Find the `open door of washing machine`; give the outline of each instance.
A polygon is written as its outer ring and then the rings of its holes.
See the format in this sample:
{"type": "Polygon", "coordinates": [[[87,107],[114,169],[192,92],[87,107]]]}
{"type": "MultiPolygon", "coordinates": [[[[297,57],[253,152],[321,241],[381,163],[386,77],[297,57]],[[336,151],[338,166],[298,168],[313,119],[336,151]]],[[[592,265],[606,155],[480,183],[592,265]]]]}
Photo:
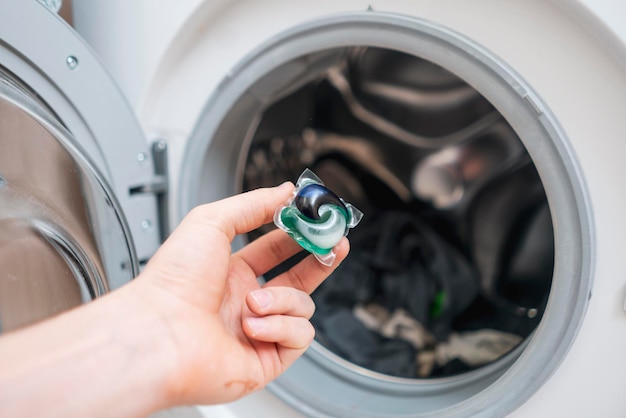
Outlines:
{"type": "Polygon", "coordinates": [[[92,53],[68,25],[37,1],[3,2],[0,6],[0,267],[0,331],[11,331],[95,298],[126,283],[138,273],[141,264],[155,251],[161,240],[157,204],[166,180],[155,172],[154,156],[164,154],[162,145],[149,150],[134,115],[116,86],[92,53]]]}

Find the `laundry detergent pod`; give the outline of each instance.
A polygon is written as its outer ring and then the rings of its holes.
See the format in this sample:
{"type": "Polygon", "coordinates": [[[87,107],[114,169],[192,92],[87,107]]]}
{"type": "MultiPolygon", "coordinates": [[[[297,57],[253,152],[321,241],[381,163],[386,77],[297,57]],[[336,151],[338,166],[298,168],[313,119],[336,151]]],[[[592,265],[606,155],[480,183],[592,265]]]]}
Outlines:
{"type": "Polygon", "coordinates": [[[355,227],[360,221],[363,215],[359,210],[339,197],[325,186],[323,182],[310,170],[306,169],[298,179],[293,196],[286,205],[278,208],[274,216],[274,221],[277,226],[291,236],[298,244],[311,253],[324,265],[332,265],[336,255],[332,249],[342,238],[348,234],[349,229],[355,227]]]}

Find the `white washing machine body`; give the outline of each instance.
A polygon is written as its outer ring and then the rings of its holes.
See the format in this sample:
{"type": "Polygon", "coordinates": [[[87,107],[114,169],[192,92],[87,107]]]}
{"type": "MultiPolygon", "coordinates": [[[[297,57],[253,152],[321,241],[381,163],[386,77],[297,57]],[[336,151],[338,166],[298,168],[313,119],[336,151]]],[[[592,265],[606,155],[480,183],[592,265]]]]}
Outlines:
{"type": "MultiPolygon", "coordinates": [[[[572,279],[581,286],[553,287],[547,312],[536,333],[509,366],[481,389],[454,404],[439,406],[422,414],[456,415],[565,416],[623,416],[626,412],[626,402],[621,389],[626,367],[621,355],[626,342],[625,285],[621,237],[626,233],[626,221],[622,215],[626,194],[623,189],[626,119],[626,5],[618,1],[424,1],[346,1],[340,2],[236,1],[184,1],[104,2],[74,1],[76,28],[96,49],[132,103],[148,139],[163,139],[170,145],[173,192],[174,223],[195,203],[238,191],[238,180],[226,173],[203,171],[208,163],[219,164],[214,158],[190,164],[189,155],[207,153],[216,127],[243,92],[235,92],[238,83],[243,91],[275,67],[298,55],[293,46],[300,42],[302,53],[347,42],[386,47],[392,43],[405,52],[417,53],[402,33],[387,28],[418,28],[418,32],[447,42],[455,52],[428,55],[434,44],[419,50],[435,62],[464,77],[509,118],[521,137],[532,137],[532,129],[516,118],[505,96],[484,86],[495,79],[483,75],[492,73],[514,91],[517,87],[519,99],[552,129],[555,137],[566,138],[556,148],[557,160],[541,158],[550,145],[542,138],[525,142],[544,179],[549,184],[555,160],[564,163],[558,172],[577,183],[565,192],[573,196],[571,201],[547,191],[551,206],[576,206],[579,232],[572,238],[567,234],[571,224],[556,222],[557,252],[568,256],[557,260],[557,269],[566,270],[568,264],[579,263],[572,279]],[[197,192],[208,181],[193,177],[214,174],[215,190],[204,194],[197,192]],[[369,25],[386,27],[382,41],[369,25]],[[543,344],[556,329],[560,343],[543,344]],[[469,63],[457,60],[461,50],[469,51],[469,63]],[[464,73],[474,58],[481,69],[464,73]],[[571,324],[558,316],[560,310],[571,316],[571,324]],[[338,38],[320,40],[327,31],[338,38]],[[522,369],[530,364],[531,371],[522,377],[522,369]],[[531,358],[543,358],[542,363],[532,363],[531,358]]],[[[344,415],[332,409],[316,408],[315,402],[325,403],[324,393],[293,393],[284,387],[299,380],[314,379],[313,367],[285,377],[287,383],[229,405],[200,408],[208,416],[238,417],[255,416],[344,415]]],[[[329,386],[357,410],[360,403],[367,404],[368,391],[350,390],[350,378],[345,386],[329,386]]],[[[253,95],[262,98],[266,92],[259,88],[253,95]]],[[[320,364],[314,353],[311,364],[320,364]]],[[[404,416],[413,416],[411,411],[403,410],[404,416]]],[[[380,410],[371,416],[386,416],[380,410]]]]}

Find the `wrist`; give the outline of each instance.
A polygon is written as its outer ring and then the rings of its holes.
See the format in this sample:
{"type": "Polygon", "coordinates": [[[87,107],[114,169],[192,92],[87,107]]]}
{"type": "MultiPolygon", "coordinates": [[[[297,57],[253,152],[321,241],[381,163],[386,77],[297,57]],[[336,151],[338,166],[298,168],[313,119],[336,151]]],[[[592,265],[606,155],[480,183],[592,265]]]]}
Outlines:
{"type": "Polygon", "coordinates": [[[128,355],[129,362],[127,375],[119,377],[128,381],[129,386],[136,384],[134,389],[125,396],[139,397],[144,403],[144,409],[149,413],[177,405],[180,397],[176,375],[179,362],[177,349],[172,333],[167,312],[159,307],[157,302],[146,294],[147,290],[140,280],[135,280],[114,292],[111,299],[104,298],[103,303],[112,305],[106,308],[106,312],[114,311],[116,320],[123,326],[116,327],[118,334],[116,338],[128,355]]]}
{"type": "Polygon", "coordinates": [[[98,300],[27,328],[3,336],[0,348],[0,416],[36,416],[44,413],[52,417],[107,416],[145,416],[153,412],[176,404],[176,395],[172,392],[170,383],[176,367],[175,353],[165,334],[163,322],[137,295],[139,289],[134,282],[98,300]],[[68,397],[71,392],[81,396],[68,397]]]}
{"type": "Polygon", "coordinates": [[[151,285],[149,278],[143,274],[118,291],[125,292],[124,296],[132,307],[133,312],[129,314],[132,323],[128,330],[132,334],[128,336],[136,341],[140,350],[144,355],[141,360],[146,366],[151,368],[150,372],[154,374],[150,384],[150,390],[153,395],[154,406],[158,409],[162,409],[184,404],[185,383],[181,372],[184,368],[181,346],[186,338],[180,334],[182,327],[180,325],[184,319],[180,317],[180,313],[172,303],[171,297],[159,287],[151,285]]]}

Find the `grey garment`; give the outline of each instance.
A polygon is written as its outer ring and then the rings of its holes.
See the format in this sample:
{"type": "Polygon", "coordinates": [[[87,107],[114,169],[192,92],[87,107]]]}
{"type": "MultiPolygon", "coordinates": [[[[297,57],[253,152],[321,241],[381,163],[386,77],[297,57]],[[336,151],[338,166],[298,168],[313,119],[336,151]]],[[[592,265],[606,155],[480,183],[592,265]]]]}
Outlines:
{"type": "Polygon", "coordinates": [[[393,312],[389,312],[383,306],[373,303],[365,305],[359,304],[353,308],[353,314],[367,329],[374,331],[387,338],[403,340],[411,344],[417,351],[417,376],[422,377],[429,377],[436,366],[442,367],[454,360],[459,360],[471,367],[478,367],[496,360],[510,351],[524,339],[518,335],[491,329],[485,329],[474,331],[452,332],[446,341],[439,341],[418,321],[403,309],[397,309],[393,312]]]}
{"type": "Polygon", "coordinates": [[[372,303],[367,305],[354,305],[353,313],[368,329],[376,331],[385,337],[390,338],[397,338],[408,342],[417,349],[422,349],[432,346],[436,343],[435,337],[418,321],[403,309],[396,309],[393,313],[389,313],[385,308],[377,304],[372,303]]]}

